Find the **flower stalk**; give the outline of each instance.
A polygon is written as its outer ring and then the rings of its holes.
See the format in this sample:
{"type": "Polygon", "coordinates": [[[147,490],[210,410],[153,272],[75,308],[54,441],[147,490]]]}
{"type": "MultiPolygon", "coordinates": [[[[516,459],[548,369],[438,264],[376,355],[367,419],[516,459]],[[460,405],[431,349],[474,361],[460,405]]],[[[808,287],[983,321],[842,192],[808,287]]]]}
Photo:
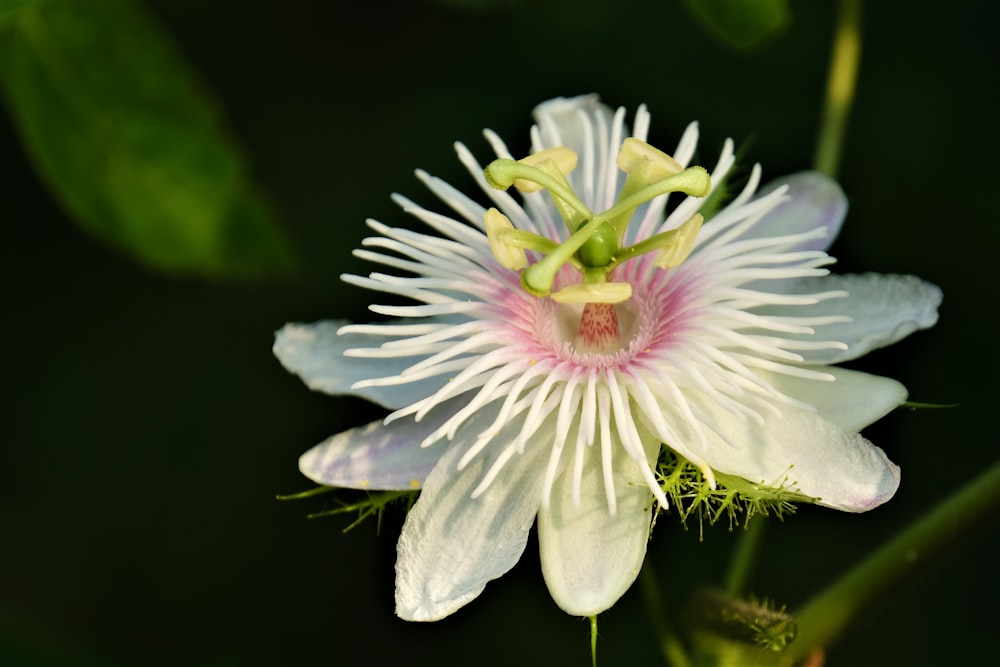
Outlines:
{"type": "Polygon", "coordinates": [[[861,0],[841,0],[831,53],[826,92],[813,164],[816,170],[831,176],[837,176],[847,123],[855,92],[861,52],[861,0]]]}
{"type": "Polygon", "coordinates": [[[756,520],[748,522],[746,526],[740,534],[730,563],[725,581],[725,591],[729,596],[737,597],[743,594],[762,542],[765,521],[764,517],[757,517],[756,520]]]}
{"type": "Polygon", "coordinates": [[[694,667],[681,639],[669,617],[664,605],[661,593],[662,589],[652,564],[646,562],[641,569],[639,579],[642,592],[648,614],[658,640],[662,656],[666,665],[670,667],[694,667]]]}

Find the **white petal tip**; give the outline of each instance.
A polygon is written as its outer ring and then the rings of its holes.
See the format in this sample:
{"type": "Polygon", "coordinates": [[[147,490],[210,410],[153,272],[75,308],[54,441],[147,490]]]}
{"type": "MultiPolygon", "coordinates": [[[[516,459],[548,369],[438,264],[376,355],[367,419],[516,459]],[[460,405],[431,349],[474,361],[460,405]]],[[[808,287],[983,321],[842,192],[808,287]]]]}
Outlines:
{"type": "Polygon", "coordinates": [[[469,601],[463,600],[457,604],[453,602],[445,603],[436,603],[429,601],[419,601],[415,604],[405,604],[397,599],[396,615],[403,620],[414,622],[432,622],[444,619],[469,601]]]}
{"type": "Polygon", "coordinates": [[[853,513],[862,513],[876,508],[891,500],[898,488],[901,477],[900,467],[886,459],[886,465],[883,476],[876,483],[869,493],[859,494],[847,494],[835,500],[825,500],[821,497],[817,502],[817,504],[842,511],[853,513]]]}
{"type": "Polygon", "coordinates": [[[397,563],[397,582],[395,599],[396,605],[395,613],[400,619],[416,622],[431,622],[441,620],[454,613],[480,595],[485,586],[479,586],[471,590],[467,588],[460,592],[449,590],[450,586],[442,586],[440,581],[435,585],[429,582],[424,586],[417,588],[400,585],[400,579],[408,576],[400,571],[397,563]]]}

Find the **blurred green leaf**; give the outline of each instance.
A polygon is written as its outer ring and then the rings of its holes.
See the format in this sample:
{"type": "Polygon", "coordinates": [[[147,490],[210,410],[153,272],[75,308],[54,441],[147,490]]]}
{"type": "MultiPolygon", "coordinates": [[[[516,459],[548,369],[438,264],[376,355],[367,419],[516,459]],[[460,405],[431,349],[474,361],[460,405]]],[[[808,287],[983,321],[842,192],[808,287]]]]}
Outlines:
{"type": "Polygon", "coordinates": [[[0,0],[0,19],[4,18],[6,15],[23,8],[30,4],[40,1],[41,0],[0,0]]]}
{"type": "Polygon", "coordinates": [[[148,266],[165,272],[220,277],[240,277],[284,270],[291,264],[288,246],[263,198],[251,188],[245,159],[221,122],[219,109],[190,66],[142,4],[131,0],[103,0],[83,3],[72,0],[44,0],[22,8],[0,34],[0,81],[11,113],[29,155],[48,187],[83,228],[148,266]]]}
{"type": "Polygon", "coordinates": [[[688,9],[709,33],[729,46],[739,49],[754,48],[783,31],[789,22],[790,16],[787,0],[685,0],[688,9]]]}

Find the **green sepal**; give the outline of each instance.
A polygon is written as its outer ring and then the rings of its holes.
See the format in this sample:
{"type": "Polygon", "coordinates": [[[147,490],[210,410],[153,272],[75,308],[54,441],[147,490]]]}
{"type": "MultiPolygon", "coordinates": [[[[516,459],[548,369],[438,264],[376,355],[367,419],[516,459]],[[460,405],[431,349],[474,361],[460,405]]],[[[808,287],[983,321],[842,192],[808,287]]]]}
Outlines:
{"type": "Polygon", "coordinates": [[[305,491],[288,494],[281,494],[274,496],[277,500],[282,501],[301,500],[336,491],[339,487],[327,486],[318,486],[316,487],[305,491]]]}
{"type": "MultiPolygon", "coordinates": [[[[380,533],[382,516],[388,505],[405,501],[407,510],[411,507],[420,490],[382,490],[380,491],[362,491],[363,495],[359,500],[347,501],[341,498],[333,499],[339,506],[306,515],[310,519],[319,518],[357,512],[359,516],[345,528],[341,532],[346,533],[359,525],[365,520],[373,516],[377,517],[377,529],[380,533]]],[[[354,493],[358,490],[329,486],[322,486],[298,493],[276,496],[280,500],[299,500],[333,492],[343,492],[354,493]]]]}
{"type": "Polygon", "coordinates": [[[698,522],[700,538],[704,537],[704,524],[713,525],[724,517],[728,518],[730,532],[738,526],[745,526],[757,515],[765,516],[776,515],[779,519],[795,512],[795,502],[813,503],[815,499],[795,492],[783,487],[774,487],[753,483],[736,476],[713,471],[717,488],[712,488],[700,469],[668,448],[664,446],[657,468],[657,474],[662,488],[685,527],[688,519],[693,516],[698,522]]]}
{"type": "Polygon", "coordinates": [[[407,490],[400,491],[394,490],[366,492],[366,497],[351,503],[339,501],[342,506],[307,515],[311,519],[338,515],[357,511],[358,515],[357,519],[343,529],[342,533],[347,533],[373,515],[377,517],[377,531],[381,532],[381,523],[383,514],[388,505],[400,501],[405,502],[408,510],[411,506],[420,492],[407,490]]]}

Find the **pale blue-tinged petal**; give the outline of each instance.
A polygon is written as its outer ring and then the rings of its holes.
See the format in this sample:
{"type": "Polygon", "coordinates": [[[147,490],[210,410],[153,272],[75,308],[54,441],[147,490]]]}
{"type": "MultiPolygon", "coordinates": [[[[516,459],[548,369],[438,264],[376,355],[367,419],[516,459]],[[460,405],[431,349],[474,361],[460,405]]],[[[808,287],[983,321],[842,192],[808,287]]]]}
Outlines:
{"type": "Polygon", "coordinates": [[[429,412],[421,421],[415,422],[412,416],[406,416],[386,424],[378,421],[334,435],[306,452],[299,458],[299,468],[303,475],[322,485],[364,489],[403,490],[419,488],[449,445],[445,442],[426,447],[419,447],[422,441],[462,407],[466,399],[460,397],[445,403],[429,412]]]}
{"type": "Polygon", "coordinates": [[[903,403],[907,397],[907,390],[901,383],[893,379],[856,371],[834,367],[827,367],[822,370],[834,376],[835,381],[821,381],[762,371],[758,373],[777,390],[795,399],[815,407],[821,417],[846,431],[858,431],[878,420],[903,403]]]}
{"type": "Polygon", "coordinates": [[[889,500],[899,486],[900,470],[882,450],[857,433],[846,431],[817,415],[791,406],[774,403],[777,413],[763,412],[764,425],[760,425],[733,413],[713,401],[691,395],[690,402],[707,416],[713,428],[706,429],[704,442],[698,439],[684,419],[668,413],[667,418],[692,450],[696,451],[712,469],[771,487],[779,487],[814,498],[818,504],[850,512],[867,511],[889,500]]]}
{"type": "Polygon", "coordinates": [[[581,156],[587,153],[597,154],[606,149],[593,130],[600,124],[610,128],[612,117],[611,110],[599,101],[597,94],[587,94],[568,98],[564,97],[553,98],[536,106],[533,112],[533,116],[539,127],[544,147],[566,146],[581,156]]]}
{"type": "Polygon", "coordinates": [[[865,274],[831,275],[813,278],[802,278],[791,283],[787,293],[806,294],[843,290],[849,293],[847,297],[826,299],[815,304],[799,306],[771,306],[754,310],[762,314],[802,318],[837,316],[846,316],[851,321],[815,326],[815,335],[786,334],[786,337],[818,341],[838,341],[847,345],[847,349],[795,350],[803,356],[805,364],[835,364],[857,358],[875,349],[892,344],[918,330],[933,326],[939,317],[937,311],[942,299],[942,292],[937,286],[910,275],[865,274]]]}
{"type": "Polygon", "coordinates": [[[431,394],[446,382],[447,378],[433,378],[399,385],[350,388],[356,381],[395,376],[408,367],[420,361],[422,357],[372,358],[345,356],[343,351],[354,348],[376,347],[386,338],[357,333],[337,334],[338,328],[351,323],[345,320],[326,320],[310,324],[289,323],[277,331],[273,351],[284,367],[301,378],[310,389],[333,395],[353,395],[372,401],[390,409],[405,407],[431,394]]]}
{"type": "MultiPolygon", "coordinates": [[[[543,575],[552,598],[567,613],[579,616],[591,616],[607,610],[620,598],[636,579],[645,556],[651,520],[652,496],[635,461],[629,457],[615,433],[610,444],[614,451],[612,462],[617,508],[614,516],[609,511],[602,470],[600,442],[586,448],[579,508],[573,501],[573,466],[568,464],[553,486],[549,508],[541,507],[538,516],[538,534],[543,575]]],[[[644,446],[650,463],[655,463],[661,444],[652,435],[644,434],[644,446]]]]}
{"type": "Polygon", "coordinates": [[[781,186],[788,185],[787,199],[770,211],[741,238],[759,238],[783,236],[808,232],[822,227],[826,234],[800,243],[789,250],[826,250],[838,235],[848,208],[847,199],[838,182],[825,175],[811,170],[785,176],[770,182],[761,188],[754,199],[760,199],[781,186]]]}
{"type": "Polygon", "coordinates": [[[427,478],[419,499],[407,515],[397,547],[396,576],[396,614],[405,620],[432,621],[446,617],[478,596],[488,582],[501,576],[514,566],[522,554],[539,505],[545,461],[553,435],[551,424],[542,425],[522,454],[513,454],[487,489],[474,499],[472,493],[519,432],[523,419],[517,419],[503,427],[492,443],[462,470],[457,470],[457,464],[482,429],[490,425],[496,415],[496,408],[477,413],[457,434],[456,438],[427,478]]]}
{"type": "Polygon", "coordinates": [[[532,134],[532,150],[566,145],[580,157],[577,168],[568,175],[570,185],[583,202],[594,211],[604,210],[612,206],[626,174],[617,169],[615,162],[620,144],[629,134],[624,124],[624,108],[615,112],[600,102],[598,96],[593,94],[567,98],[555,98],[537,106],[533,114],[537,122],[532,134]]]}

